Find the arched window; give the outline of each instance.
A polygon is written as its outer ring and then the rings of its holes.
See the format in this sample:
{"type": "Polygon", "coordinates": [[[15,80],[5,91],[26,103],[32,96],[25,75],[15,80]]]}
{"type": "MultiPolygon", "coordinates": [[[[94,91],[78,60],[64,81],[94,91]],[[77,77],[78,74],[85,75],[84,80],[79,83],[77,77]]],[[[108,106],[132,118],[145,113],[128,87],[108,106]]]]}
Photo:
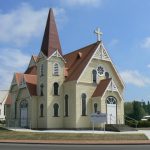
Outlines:
{"type": "Polygon", "coordinates": [[[43,116],[44,107],[42,103],[40,106],[40,117],[44,117],[43,116]]]}
{"type": "Polygon", "coordinates": [[[58,95],[58,91],[59,85],[56,81],[53,86],[54,86],[54,95],[58,95]]]}
{"type": "Polygon", "coordinates": [[[83,93],[82,96],[82,116],[86,116],[86,94],[83,93]]]}
{"type": "Polygon", "coordinates": [[[67,118],[68,114],[68,95],[65,95],[65,115],[67,118]]]}
{"type": "Polygon", "coordinates": [[[116,98],[112,96],[108,96],[110,97],[107,97],[106,102],[108,104],[116,104],[117,102],[116,98]]]}
{"type": "Polygon", "coordinates": [[[109,73],[107,72],[105,72],[105,76],[107,80],[109,77],[109,73]]]}
{"type": "Polygon", "coordinates": [[[40,95],[43,96],[44,95],[43,92],[44,85],[42,83],[40,86],[40,95]]]}
{"type": "Polygon", "coordinates": [[[93,83],[97,83],[97,71],[95,70],[92,71],[93,77],[93,83]]]}
{"type": "Polygon", "coordinates": [[[56,102],[53,106],[54,112],[54,117],[58,117],[58,112],[59,106],[56,102]]]}
{"type": "Polygon", "coordinates": [[[44,76],[44,66],[45,65],[41,64],[40,71],[40,76],[44,76]]]}
{"type": "Polygon", "coordinates": [[[97,111],[98,105],[96,102],[94,105],[94,112],[96,113],[98,110],[97,111]]]}
{"type": "Polygon", "coordinates": [[[59,74],[59,67],[58,63],[54,63],[53,66],[53,75],[58,76],[59,74]]]}

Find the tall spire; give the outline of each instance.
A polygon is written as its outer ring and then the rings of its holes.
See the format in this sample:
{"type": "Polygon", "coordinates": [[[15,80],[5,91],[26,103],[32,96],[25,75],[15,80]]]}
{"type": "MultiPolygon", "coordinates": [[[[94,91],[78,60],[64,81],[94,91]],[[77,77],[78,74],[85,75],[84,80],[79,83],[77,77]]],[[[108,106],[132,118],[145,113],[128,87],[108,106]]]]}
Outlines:
{"type": "Polygon", "coordinates": [[[45,55],[48,57],[56,51],[54,50],[58,50],[61,55],[62,55],[61,47],[58,34],[56,25],[54,16],[52,8],[51,10],[50,8],[49,12],[46,25],[44,34],[42,43],[41,48],[41,50],[44,54],[45,55]]]}

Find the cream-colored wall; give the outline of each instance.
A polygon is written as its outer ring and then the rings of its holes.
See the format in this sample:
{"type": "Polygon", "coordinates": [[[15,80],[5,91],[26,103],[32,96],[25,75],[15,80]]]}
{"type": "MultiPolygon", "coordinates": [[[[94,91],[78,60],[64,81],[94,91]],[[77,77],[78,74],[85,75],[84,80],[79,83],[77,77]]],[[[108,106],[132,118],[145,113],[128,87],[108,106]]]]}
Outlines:
{"type": "MultiPolygon", "coordinates": [[[[44,85],[44,96],[39,96],[39,100],[38,99],[39,106],[37,107],[40,107],[40,104],[44,104],[44,117],[39,117],[38,122],[38,127],[43,128],[62,128],[63,126],[63,104],[64,96],[63,91],[64,73],[64,61],[61,59],[63,58],[53,56],[49,59],[44,59],[44,58],[39,61],[37,65],[38,67],[38,75],[40,75],[40,67],[42,63],[44,66],[44,76],[42,77],[38,76],[38,90],[37,88],[38,95],[40,95],[40,84],[43,83],[44,85]],[[59,65],[59,76],[54,76],[53,73],[53,64],[57,62],[59,65]],[[59,85],[59,94],[58,96],[54,96],[53,87],[54,82],[57,82],[59,85]],[[56,102],[59,106],[59,117],[54,117],[54,113],[53,106],[56,102]]],[[[40,108],[39,111],[40,113],[40,108]]]]}
{"type": "Polygon", "coordinates": [[[13,120],[15,119],[15,107],[16,97],[18,90],[18,86],[16,83],[15,85],[11,85],[10,94],[12,100],[12,104],[7,107],[6,105],[6,117],[8,121],[6,121],[10,123],[8,123],[10,127],[11,126],[15,123],[14,122],[13,120]]]}
{"type": "Polygon", "coordinates": [[[92,105],[91,97],[96,87],[96,85],[91,83],[78,83],[76,86],[76,128],[89,128],[91,127],[90,116],[92,112],[92,109],[91,105],[92,105]],[[86,112],[86,116],[82,116],[82,100],[81,96],[84,92],[86,95],[86,101],[87,105],[86,112]]]}
{"type": "Polygon", "coordinates": [[[38,97],[37,106],[37,128],[47,128],[47,83],[48,85],[47,80],[47,60],[43,57],[42,57],[37,64],[37,93],[38,97]],[[44,108],[43,117],[40,116],[40,105],[43,104],[44,108]],[[41,96],[40,93],[40,85],[42,84],[44,85],[43,92],[44,96],[41,96]],[[43,63],[43,70],[44,74],[42,77],[40,73],[41,66],[43,63]]]}
{"type": "Polygon", "coordinates": [[[64,122],[63,120],[64,124],[63,127],[66,128],[76,128],[76,81],[72,81],[70,82],[65,82],[63,86],[64,87],[64,91],[63,106],[61,107],[65,108],[65,102],[64,104],[65,99],[65,95],[68,95],[68,104],[69,108],[68,110],[68,114],[67,118],[65,115],[64,117],[65,113],[63,110],[64,122]]]}
{"type": "Polygon", "coordinates": [[[63,83],[65,79],[64,76],[64,61],[59,57],[52,57],[48,60],[47,83],[48,83],[47,86],[47,128],[63,128],[63,115],[64,109],[63,105],[64,99],[63,83]],[[58,63],[59,65],[59,74],[58,76],[54,76],[53,73],[53,65],[54,63],[58,63]],[[59,117],[54,117],[54,111],[53,106],[56,102],[59,106],[59,114],[58,112],[59,117]],[[59,85],[59,95],[57,96],[54,95],[54,90],[53,85],[56,81],[59,85]]]}
{"type": "MultiPolygon", "coordinates": [[[[90,83],[94,82],[92,80],[92,72],[93,70],[99,68],[97,67],[102,66],[104,68],[105,72],[108,72],[110,77],[111,78],[113,79],[120,93],[123,94],[123,89],[122,85],[118,79],[118,76],[112,66],[111,62],[98,59],[92,59],[91,61],[84,71],[80,78],[79,82],[90,83]]],[[[100,80],[105,79],[105,75],[101,76],[97,75],[97,83],[101,82],[100,81],[100,80]]]]}
{"type": "Polygon", "coordinates": [[[32,96],[30,102],[31,100],[31,128],[33,129],[37,129],[38,127],[38,97],[36,96],[32,96]]]}

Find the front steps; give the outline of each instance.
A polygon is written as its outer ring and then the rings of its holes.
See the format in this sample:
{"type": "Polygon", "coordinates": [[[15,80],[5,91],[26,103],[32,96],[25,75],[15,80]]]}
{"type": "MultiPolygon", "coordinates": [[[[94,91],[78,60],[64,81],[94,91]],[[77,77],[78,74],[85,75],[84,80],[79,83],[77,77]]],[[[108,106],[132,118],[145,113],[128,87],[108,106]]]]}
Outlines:
{"type": "Polygon", "coordinates": [[[106,127],[106,131],[112,131],[119,132],[132,131],[137,131],[137,129],[133,128],[123,124],[106,124],[105,129],[106,127]]]}

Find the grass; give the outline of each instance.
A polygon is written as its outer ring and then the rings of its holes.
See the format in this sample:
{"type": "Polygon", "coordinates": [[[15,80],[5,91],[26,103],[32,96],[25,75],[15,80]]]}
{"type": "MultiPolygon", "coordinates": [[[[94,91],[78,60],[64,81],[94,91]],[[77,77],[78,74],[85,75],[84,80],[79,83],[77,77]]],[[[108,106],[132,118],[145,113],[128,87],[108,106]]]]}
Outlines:
{"type": "Polygon", "coordinates": [[[10,140],[148,140],[146,136],[143,134],[112,134],[108,133],[104,134],[93,134],[75,133],[76,134],[68,133],[43,133],[25,132],[20,132],[12,131],[5,129],[1,127],[0,128],[0,140],[5,140],[3,139],[10,140]]]}

